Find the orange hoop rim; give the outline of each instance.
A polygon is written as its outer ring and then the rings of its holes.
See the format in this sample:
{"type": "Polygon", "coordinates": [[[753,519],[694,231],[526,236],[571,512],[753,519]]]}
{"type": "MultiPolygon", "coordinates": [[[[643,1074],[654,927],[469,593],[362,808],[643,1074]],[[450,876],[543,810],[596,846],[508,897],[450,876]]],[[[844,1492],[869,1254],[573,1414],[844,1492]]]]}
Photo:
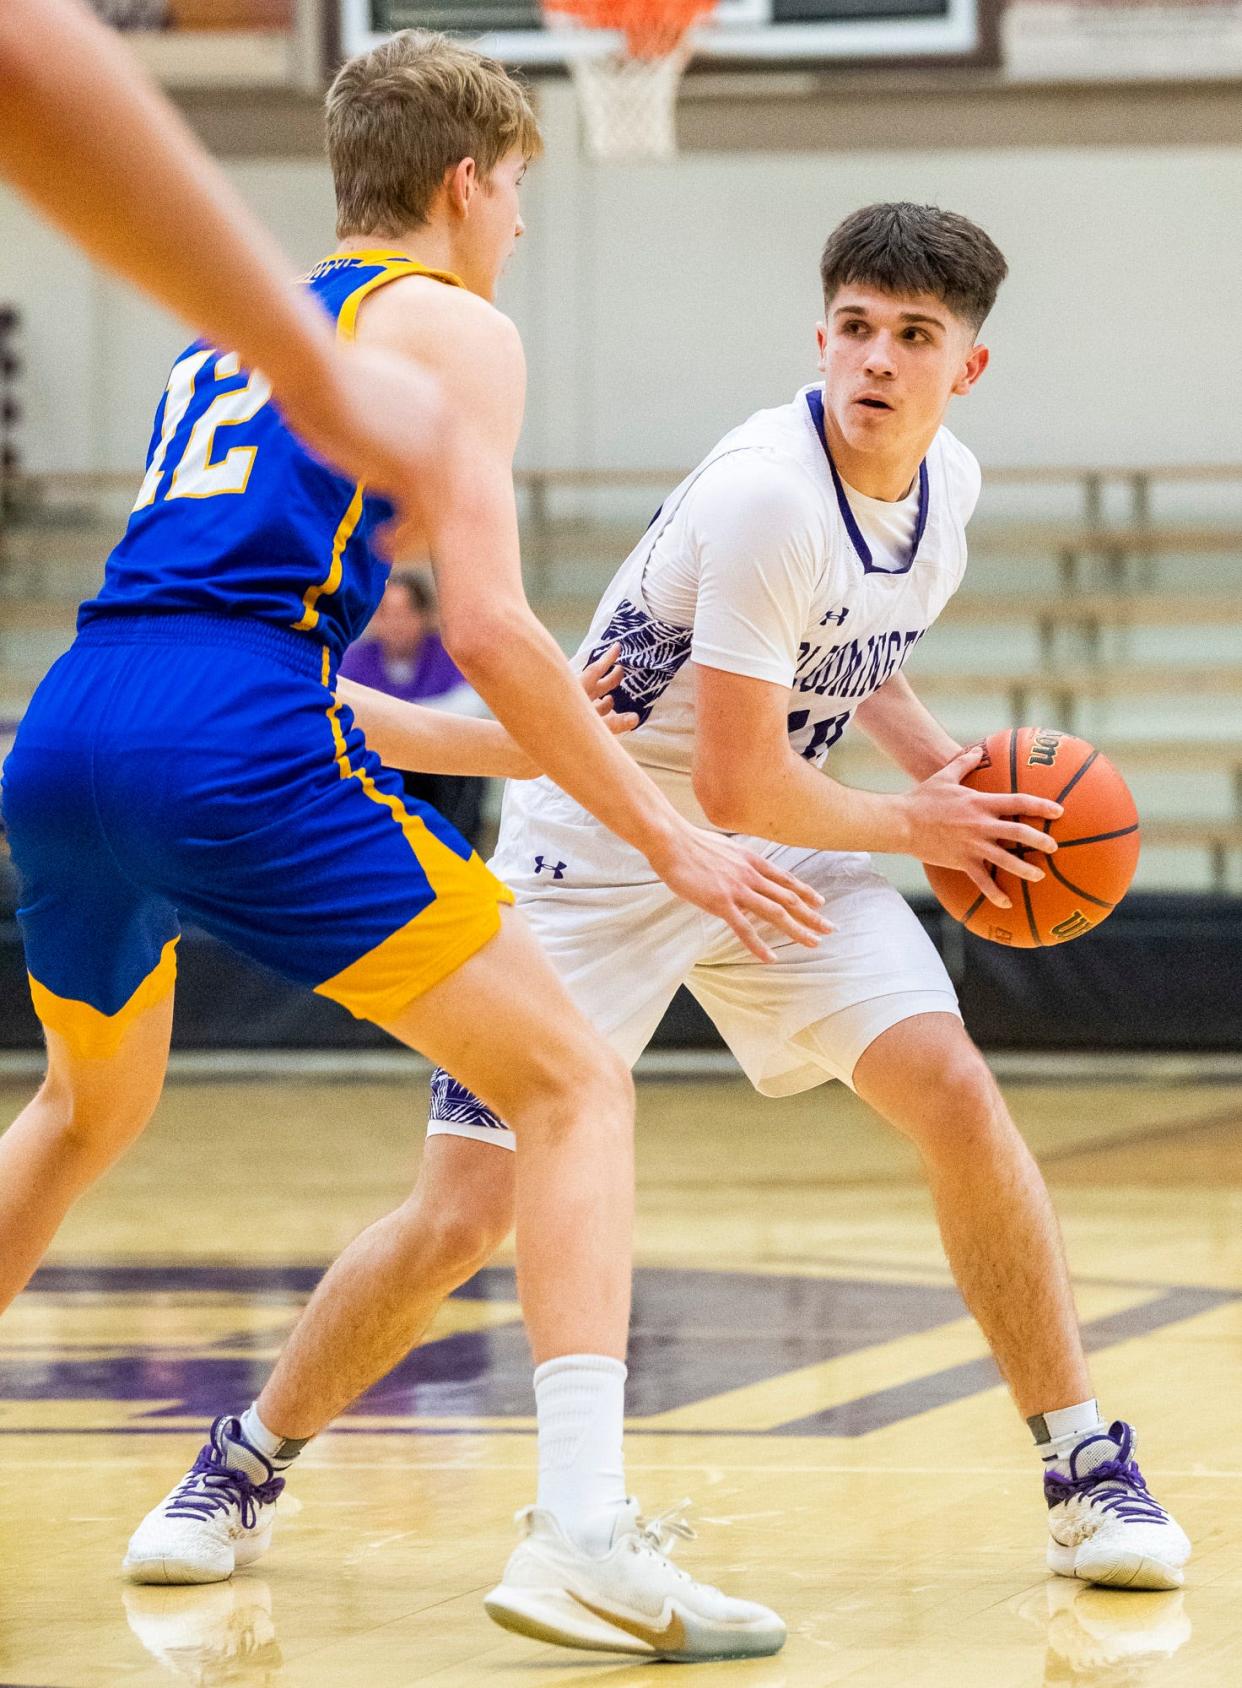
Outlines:
{"type": "Polygon", "coordinates": [[[693,25],[716,10],[717,0],[543,0],[545,9],[576,23],[585,29],[619,33],[624,36],[626,56],[641,59],[653,59],[671,55],[679,49],[693,25]]]}

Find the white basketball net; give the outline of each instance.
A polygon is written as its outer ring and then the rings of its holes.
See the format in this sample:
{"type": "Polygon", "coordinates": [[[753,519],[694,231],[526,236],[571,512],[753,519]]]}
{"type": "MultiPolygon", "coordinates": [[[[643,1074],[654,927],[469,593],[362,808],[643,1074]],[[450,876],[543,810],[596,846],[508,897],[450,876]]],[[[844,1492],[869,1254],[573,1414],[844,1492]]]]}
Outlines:
{"type": "Polygon", "coordinates": [[[584,137],[589,155],[600,160],[668,159],[676,153],[676,108],[681,79],[693,49],[685,38],[670,52],[651,57],[636,57],[625,51],[624,38],[613,32],[588,28],[558,12],[545,13],[550,26],[566,35],[568,66],[582,113],[584,137]]]}

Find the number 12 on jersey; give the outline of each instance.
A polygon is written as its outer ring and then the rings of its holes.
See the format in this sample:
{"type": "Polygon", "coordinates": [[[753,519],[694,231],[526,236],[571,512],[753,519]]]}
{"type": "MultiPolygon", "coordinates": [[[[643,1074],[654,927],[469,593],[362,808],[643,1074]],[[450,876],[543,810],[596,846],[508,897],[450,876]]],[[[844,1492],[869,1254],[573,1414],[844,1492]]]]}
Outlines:
{"type": "Polygon", "coordinates": [[[203,369],[214,359],[213,384],[236,378],[241,373],[238,355],[206,349],[190,353],[173,366],[167,385],[161,430],[134,507],[134,513],[148,507],[162,494],[164,498],[204,498],[245,492],[258,447],[235,446],[216,459],[211,455],[218,430],[252,421],[271,398],[271,385],[260,371],[250,372],[244,384],[215,396],[194,423],[185,446],[166,483],[168,451],[194,401],[203,369]]]}

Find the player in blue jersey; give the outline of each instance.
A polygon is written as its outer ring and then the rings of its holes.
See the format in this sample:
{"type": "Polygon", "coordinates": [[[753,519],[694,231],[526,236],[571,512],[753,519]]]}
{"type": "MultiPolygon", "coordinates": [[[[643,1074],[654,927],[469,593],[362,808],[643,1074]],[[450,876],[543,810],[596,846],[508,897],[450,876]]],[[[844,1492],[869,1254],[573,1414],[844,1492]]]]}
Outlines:
{"type": "MultiPolygon", "coordinates": [[[[336,659],[371,613],[385,579],[372,542],[390,507],[304,450],[271,406],[267,380],[227,350],[196,343],[172,367],[133,515],[71,647],[40,686],[4,770],[4,815],[24,891],[19,912],[34,1000],[48,1037],[48,1078],[0,1143],[0,1307],[27,1281],[68,1206],[142,1130],[159,1096],[168,1052],[179,920],[182,915],[446,1065],[513,1126],[518,1137],[517,1245],[523,1304],[535,1358],[540,1447],[539,1502],[564,1534],[565,1597],[662,1610],[664,1586],[677,1585],[678,1620],[660,1632],[665,1649],[685,1658],[773,1651],[785,1633],[774,1613],[680,1577],[627,1502],[620,1450],[631,1247],[633,1102],[628,1073],[577,1011],[486,867],[435,811],[411,802],[365,741],[369,695],[335,690],[336,659]]],[[[746,850],[686,823],[602,727],[555,643],[532,615],[522,592],[511,471],[525,385],[520,342],[489,300],[521,230],[517,186],[539,139],[524,93],[499,65],[437,37],[408,33],[343,68],[329,98],[329,145],[337,185],[340,245],[307,282],[339,333],[411,358],[440,382],[448,409],[424,503],[448,649],[523,752],[648,859],[653,873],[767,957],[755,919],[812,948],[826,928],[814,892],[746,850]]],[[[129,1572],[143,1581],[213,1581],[260,1551],[281,1482],[277,1470],[323,1380],[303,1375],[310,1392],[217,1424],[195,1467],[131,1542],[129,1572]]],[[[323,1281],[302,1330],[333,1328],[339,1288],[365,1283],[369,1319],[350,1314],[347,1371],[367,1380],[407,1346],[393,1319],[417,1273],[396,1227],[380,1224],[357,1241],[323,1281]]],[[[454,1139],[428,1153],[418,1197],[436,1226],[452,1225],[459,1194],[487,1176],[485,1147],[454,1139]]]]}

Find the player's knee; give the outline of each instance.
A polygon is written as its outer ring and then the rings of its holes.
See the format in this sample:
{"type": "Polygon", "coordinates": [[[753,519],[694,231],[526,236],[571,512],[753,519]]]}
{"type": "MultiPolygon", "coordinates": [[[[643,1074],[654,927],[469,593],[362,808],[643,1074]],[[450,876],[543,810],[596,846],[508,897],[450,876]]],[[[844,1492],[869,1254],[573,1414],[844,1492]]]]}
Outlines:
{"type": "Polygon", "coordinates": [[[148,1094],[86,1082],[82,1083],[52,1065],[35,1097],[35,1107],[46,1128],[56,1133],[62,1152],[80,1159],[109,1159],[147,1125],[158,1099],[158,1086],[148,1094]]]}
{"type": "Polygon", "coordinates": [[[583,1120],[589,1120],[594,1129],[631,1130],[634,1110],[634,1085],[628,1066],[604,1041],[593,1036],[580,1046],[563,1053],[560,1059],[544,1065],[517,1107],[508,1113],[520,1141],[522,1130],[558,1134],[577,1128],[583,1120]]]}
{"type": "Polygon", "coordinates": [[[589,1111],[594,1118],[613,1122],[620,1129],[631,1130],[635,1104],[634,1083],[630,1068],[611,1047],[600,1039],[585,1056],[583,1068],[567,1088],[566,1100],[575,1118],[589,1111]]]}
{"type": "Polygon", "coordinates": [[[957,1040],[920,1082],[919,1121],[923,1138],[960,1144],[965,1137],[989,1131],[999,1122],[1007,1119],[996,1082],[981,1054],[972,1042],[964,1038],[957,1040]]]}
{"type": "MultiPolygon", "coordinates": [[[[512,1227],[513,1205],[511,1188],[507,1196],[493,1190],[484,1200],[472,1190],[462,1189],[438,1204],[436,1213],[430,1219],[435,1256],[445,1275],[456,1283],[464,1282],[491,1259],[512,1227]]],[[[494,1153],[510,1158],[510,1151],[498,1148],[494,1153]]]]}

